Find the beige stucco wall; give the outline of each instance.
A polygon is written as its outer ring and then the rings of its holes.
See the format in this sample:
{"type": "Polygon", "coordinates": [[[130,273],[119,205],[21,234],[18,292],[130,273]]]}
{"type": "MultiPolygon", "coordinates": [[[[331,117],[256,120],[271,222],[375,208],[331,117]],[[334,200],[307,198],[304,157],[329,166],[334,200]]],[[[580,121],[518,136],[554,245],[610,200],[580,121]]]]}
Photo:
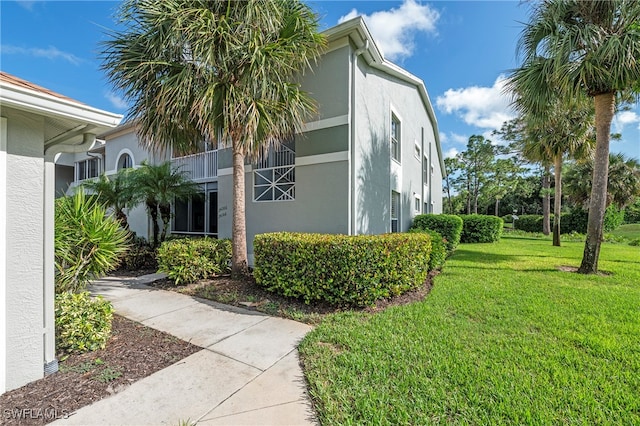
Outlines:
{"type": "Polygon", "coordinates": [[[4,196],[3,218],[6,231],[5,248],[0,254],[5,267],[5,299],[0,312],[5,321],[4,334],[0,333],[0,350],[4,351],[5,382],[3,391],[13,389],[43,376],[43,224],[44,198],[44,162],[43,158],[44,128],[43,118],[3,107],[2,116],[6,118],[6,140],[1,145],[6,145],[6,191],[0,191],[0,196],[4,196]]]}

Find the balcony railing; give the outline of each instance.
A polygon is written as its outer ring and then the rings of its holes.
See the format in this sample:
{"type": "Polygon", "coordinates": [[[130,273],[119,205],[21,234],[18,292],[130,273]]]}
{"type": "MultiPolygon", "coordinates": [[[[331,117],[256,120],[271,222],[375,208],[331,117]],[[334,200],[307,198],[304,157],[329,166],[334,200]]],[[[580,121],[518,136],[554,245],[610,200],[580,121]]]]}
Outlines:
{"type": "Polygon", "coordinates": [[[176,157],[171,160],[174,167],[179,167],[181,171],[188,172],[192,180],[200,180],[217,177],[218,173],[218,151],[214,150],[180,157],[176,157]]]}

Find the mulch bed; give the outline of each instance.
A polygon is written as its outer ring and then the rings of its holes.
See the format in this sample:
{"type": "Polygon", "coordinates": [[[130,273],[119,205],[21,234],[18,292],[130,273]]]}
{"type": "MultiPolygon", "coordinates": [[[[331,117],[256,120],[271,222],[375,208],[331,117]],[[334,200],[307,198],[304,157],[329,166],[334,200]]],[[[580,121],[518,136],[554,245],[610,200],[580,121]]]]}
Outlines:
{"type": "Polygon", "coordinates": [[[0,425],[42,425],[69,414],[84,406],[121,391],[136,381],[170,365],[202,349],[170,335],[114,314],[112,326],[112,334],[105,349],[78,355],[71,355],[60,363],[60,370],[56,373],[6,393],[0,396],[0,425]]]}

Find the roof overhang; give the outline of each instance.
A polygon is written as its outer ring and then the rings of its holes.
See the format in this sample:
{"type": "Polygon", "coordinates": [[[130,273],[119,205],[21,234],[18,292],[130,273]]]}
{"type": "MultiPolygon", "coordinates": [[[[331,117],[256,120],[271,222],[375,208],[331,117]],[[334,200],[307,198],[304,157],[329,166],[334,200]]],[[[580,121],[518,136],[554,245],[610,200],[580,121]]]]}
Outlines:
{"type": "Polygon", "coordinates": [[[437,151],[440,165],[443,175],[446,173],[440,140],[437,120],[425,84],[421,79],[395,64],[385,59],[371,34],[362,17],[359,16],[326,30],[323,33],[326,37],[329,43],[333,42],[345,37],[349,38],[357,50],[362,49],[362,56],[368,65],[410,84],[415,86],[419,93],[428,115],[432,122],[437,151]]]}

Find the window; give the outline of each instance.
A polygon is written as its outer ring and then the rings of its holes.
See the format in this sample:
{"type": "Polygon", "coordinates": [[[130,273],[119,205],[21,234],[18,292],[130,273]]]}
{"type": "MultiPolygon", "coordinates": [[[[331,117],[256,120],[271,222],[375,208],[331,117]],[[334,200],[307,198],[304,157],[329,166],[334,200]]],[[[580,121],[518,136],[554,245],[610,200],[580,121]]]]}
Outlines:
{"type": "Polygon", "coordinates": [[[417,160],[420,161],[421,155],[421,148],[420,144],[416,141],[414,143],[414,155],[417,160]]]}
{"type": "Polygon", "coordinates": [[[422,205],[420,198],[416,195],[414,198],[414,212],[416,213],[420,213],[421,209],[421,203],[422,205]]]}
{"type": "Polygon", "coordinates": [[[427,214],[429,213],[429,204],[425,202],[424,205],[424,213],[427,214]]]}
{"type": "Polygon", "coordinates": [[[392,113],[391,126],[391,155],[394,160],[400,162],[401,158],[401,127],[399,119],[394,115],[392,113]]]}
{"type": "Polygon", "coordinates": [[[254,174],[254,202],[282,201],[288,201],[295,200],[295,156],[294,143],[272,145],[264,148],[255,165],[254,174]]]}
{"type": "Polygon", "coordinates": [[[133,167],[133,160],[132,158],[129,154],[126,153],[122,154],[118,160],[117,166],[117,170],[119,170],[133,167]]]}
{"type": "Polygon", "coordinates": [[[217,208],[217,192],[209,192],[207,200],[203,197],[194,197],[188,200],[176,200],[174,204],[174,211],[172,233],[183,234],[203,234],[217,236],[217,219],[218,215],[217,208]],[[207,215],[209,220],[208,224],[204,222],[207,215]]]}
{"type": "Polygon", "coordinates": [[[76,162],[75,167],[75,177],[76,181],[94,178],[99,176],[100,172],[100,162],[98,158],[92,158],[82,161],[76,162]]]}
{"type": "Polygon", "coordinates": [[[399,225],[400,203],[400,194],[392,190],[391,195],[391,232],[399,232],[399,225]]]}
{"type": "Polygon", "coordinates": [[[423,182],[425,185],[428,184],[429,178],[429,164],[428,157],[425,155],[423,158],[423,163],[422,167],[423,171],[423,182]]]}

